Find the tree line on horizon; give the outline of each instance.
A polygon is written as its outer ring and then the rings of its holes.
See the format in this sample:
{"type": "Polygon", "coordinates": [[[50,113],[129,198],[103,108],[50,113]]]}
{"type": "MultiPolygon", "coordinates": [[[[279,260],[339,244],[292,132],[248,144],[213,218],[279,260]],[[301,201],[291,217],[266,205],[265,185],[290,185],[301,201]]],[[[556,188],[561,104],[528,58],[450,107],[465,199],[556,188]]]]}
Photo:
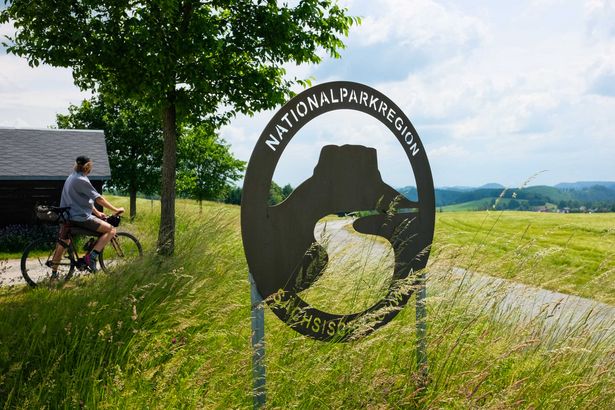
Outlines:
{"type": "MultiPolygon", "coordinates": [[[[269,192],[268,201],[268,205],[271,206],[281,203],[283,201],[293,192],[294,188],[289,184],[287,184],[281,187],[274,181],[272,181],[269,192]]],[[[243,188],[239,186],[234,186],[226,192],[226,194],[222,200],[225,203],[239,205],[241,204],[242,194],[243,188]]]]}
{"type": "MultiPolygon", "coordinates": [[[[436,207],[443,207],[485,200],[482,206],[478,205],[479,209],[514,210],[533,210],[547,206],[562,210],[574,212],[582,212],[586,210],[593,210],[599,212],[615,212],[615,188],[602,185],[594,185],[577,189],[560,188],[547,186],[533,186],[520,189],[489,189],[481,188],[461,190],[439,188],[435,189],[436,207]]],[[[416,187],[408,186],[398,190],[409,199],[417,199],[416,187]]]]}

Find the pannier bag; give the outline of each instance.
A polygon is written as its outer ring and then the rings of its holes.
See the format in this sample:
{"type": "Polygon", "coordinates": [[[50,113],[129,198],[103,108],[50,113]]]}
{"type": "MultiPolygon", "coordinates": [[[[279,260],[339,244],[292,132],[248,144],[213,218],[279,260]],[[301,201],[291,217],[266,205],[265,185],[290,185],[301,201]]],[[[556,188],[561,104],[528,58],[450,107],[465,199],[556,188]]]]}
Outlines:
{"type": "Polygon", "coordinates": [[[60,217],[59,213],[55,212],[49,207],[45,205],[37,205],[36,208],[36,215],[37,219],[43,222],[48,223],[56,223],[59,221],[60,217]]]}
{"type": "Polygon", "coordinates": [[[115,227],[118,227],[120,223],[120,217],[117,215],[112,215],[108,217],[106,221],[111,225],[115,227]]]}

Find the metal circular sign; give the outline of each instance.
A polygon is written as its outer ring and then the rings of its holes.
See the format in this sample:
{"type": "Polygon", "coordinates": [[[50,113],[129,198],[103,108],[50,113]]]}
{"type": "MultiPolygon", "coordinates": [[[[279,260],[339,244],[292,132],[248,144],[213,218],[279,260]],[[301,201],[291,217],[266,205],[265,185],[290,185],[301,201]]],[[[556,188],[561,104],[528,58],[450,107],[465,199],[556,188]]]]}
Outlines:
{"type": "Polygon", "coordinates": [[[242,237],[248,265],[259,292],[276,315],[293,329],[304,335],[323,341],[345,341],[365,336],[394,318],[411,296],[416,280],[414,273],[426,267],[434,232],[435,204],[433,181],[425,150],[414,127],[398,106],[377,90],[359,83],[341,81],[321,84],[306,90],[294,97],[275,114],[262,133],[251,156],[244,180],[241,210],[242,237]],[[314,225],[325,215],[375,209],[375,214],[355,220],[353,227],[358,232],[381,236],[390,242],[394,250],[395,266],[386,296],[364,311],[348,314],[328,313],[312,307],[299,296],[300,292],[311,286],[327,267],[328,257],[326,250],[314,237],[314,225]],[[268,205],[268,197],[275,168],[285,148],[296,133],[311,120],[325,113],[343,109],[356,110],[372,116],[386,126],[398,140],[411,165],[418,191],[418,202],[408,200],[382,181],[378,168],[375,149],[353,145],[323,147],[313,175],[298,186],[286,200],[275,206],[268,205]]]}

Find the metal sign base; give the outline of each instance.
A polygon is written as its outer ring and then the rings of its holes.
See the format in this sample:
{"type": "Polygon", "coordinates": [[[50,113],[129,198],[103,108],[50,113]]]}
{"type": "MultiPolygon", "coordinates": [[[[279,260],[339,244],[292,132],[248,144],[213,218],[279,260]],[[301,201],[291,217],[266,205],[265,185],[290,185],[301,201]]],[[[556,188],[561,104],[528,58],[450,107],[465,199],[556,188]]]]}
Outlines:
{"type": "Polygon", "coordinates": [[[266,404],[266,383],[265,360],[265,338],[264,305],[263,300],[257,289],[251,273],[249,273],[249,279],[251,291],[251,333],[252,355],[253,393],[253,399],[254,409],[260,409],[266,404]]]}
{"type": "Polygon", "coordinates": [[[417,347],[416,345],[417,367],[419,378],[419,388],[424,389],[427,387],[429,375],[428,374],[427,347],[427,343],[426,339],[427,333],[426,318],[427,314],[426,309],[426,279],[425,274],[423,271],[418,278],[418,288],[416,292],[416,313],[415,311],[417,347]]]}

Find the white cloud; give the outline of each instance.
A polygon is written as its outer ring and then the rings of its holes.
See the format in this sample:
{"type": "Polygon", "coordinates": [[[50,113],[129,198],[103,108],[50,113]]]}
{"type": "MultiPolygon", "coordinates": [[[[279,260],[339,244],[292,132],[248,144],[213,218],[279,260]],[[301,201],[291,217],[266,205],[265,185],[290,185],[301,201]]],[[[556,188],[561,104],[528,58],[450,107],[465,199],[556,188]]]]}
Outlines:
{"type": "Polygon", "coordinates": [[[587,30],[589,35],[592,39],[615,38],[615,2],[611,0],[587,0],[585,10],[587,22],[587,30]]]}
{"type": "Polygon", "coordinates": [[[365,17],[360,30],[356,30],[352,39],[360,46],[367,46],[393,42],[405,47],[417,48],[452,47],[464,47],[469,43],[477,43],[485,34],[486,28],[481,20],[458,11],[451,7],[445,7],[436,1],[426,0],[379,0],[370,2],[370,15],[365,17]]]}
{"type": "MultiPolygon", "coordinates": [[[[398,104],[416,127],[430,157],[436,185],[463,185],[495,182],[514,186],[541,169],[551,169],[535,183],[556,183],[564,180],[597,179],[615,179],[615,135],[613,90],[615,78],[615,1],[551,0],[529,0],[517,2],[489,2],[438,0],[343,0],[341,5],[349,7],[350,14],[363,16],[363,25],[352,28],[342,60],[327,59],[320,67],[286,65],[289,77],[305,78],[315,75],[318,82],[339,79],[363,82],[381,91],[398,104]]],[[[276,171],[276,181],[295,185],[311,175],[322,145],[350,143],[377,146],[383,178],[394,186],[411,185],[411,173],[393,138],[383,126],[367,116],[339,112],[310,124],[289,144],[276,171]]],[[[70,71],[43,67],[32,69],[22,60],[9,56],[0,56],[0,125],[48,126],[54,122],[56,112],[64,111],[70,102],[76,103],[84,96],[72,84],[70,71]]],[[[240,116],[221,131],[235,153],[242,160],[248,160],[255,143],[273,113],[265,112],[252,117],[240,116]]],[[[0,33],[10,29],[0,25],[0,33]]]]}
{"type": "Polygon", "coordinates": [[[465,148],[457,144],[448,144],[434,148],[429,151],[429,155],[431,159],[442,159],[440,158],[449,159],[459,159],[469,156],[469,151],[465,148]]]}
{"type": "Polygon", "coordinates": [[[10,55],[0,55],[0,126],[42,128],[55,124],[55,114],[66,112],[70,103],[77,104],[84,98],[88,98],[89,94],[80,91],[73,83],[71,71],[67,69],[56,68],[44,65],[36,68],[29,67],[25,59],[10,55]]]}
{"type": "MultiPolygon", "coordinates": [[[[615,125],[611,122],[615,108],[609,97],[587,95],[588,90],[609,80],[611,63],[615,57],[610,38],[602,37],[588,44],[582,3],[547,0],[503,4],[478,10],[469,3],[454,2],[455,8],[435,1],[380,1],[374,2],[349,2],[351,13],[365,15],[364,24],[353,31],[346,55],[342,61],[331,61],[315,71],[321,82],[324,74],[333,79],[363,80],[386,94],[399,105],[418,130],[432,164],[436,185],[451,185],[497,181],[509,185],[518,184],[540,169],[552,169],[537,183],[549,183],[587,178],[615,179],[615,167],[603,157],[615,157],[615,125]],[[458,52],[438,53],[437,48],[447,49],[447,45],[459,46],[458,52]],[[406,62],[423,57],[424,66],[406,62]],[[359,13],[351,8],[360,5],[365,8],[359,13]]],[[[348,140],[369,145],[369,127],[345,127],[344,132],[325,138],[325,130],[318,138],[298,140],[284,155],[275,177],[281,181],[299,179],[309,176],[320,146],[327,142],[343,143],[348,140]],[[311,165],[303,167],[303,160],[311,165]]],[[[378,147],[380,156],[392,160],[380,160],[390,178],[409,172],[390,165],[402,161],[391,157],[397,148],[392,144],[378,147]]]]}
{"type": "MultiPolygon", "coordinates": [[[[592,94],[600,95],[604,96],[615,97],[615,56],[608,54],[603,56],[600,60],[596,62],[594,66],[587,70],[587,77],[589,78],[588,85],[588,92],[592,94]]],[[[615,53],[615,45],[614,43],[610,50],[615,53]]]]}
{"type": "Polygon", "coordinates": [[[343,51],[341,60],[329,60],[315,70],[316,78],[320,80],[344,79],[376,84],[385,79],[392,81],[404,79],[409,73],[428,69],[435,63],[439,63],[470,52],[482,43],[487,35],[487,27],[481,19],[461,12],[452,7],[446,7],[438,2],[430,0],[378,0],[367,2],[354,2],[349,5],[349,12],[354,15],[364,16],[362,24],[358,27],[353,28],[347,41],[347,49],[343,51]]]}

